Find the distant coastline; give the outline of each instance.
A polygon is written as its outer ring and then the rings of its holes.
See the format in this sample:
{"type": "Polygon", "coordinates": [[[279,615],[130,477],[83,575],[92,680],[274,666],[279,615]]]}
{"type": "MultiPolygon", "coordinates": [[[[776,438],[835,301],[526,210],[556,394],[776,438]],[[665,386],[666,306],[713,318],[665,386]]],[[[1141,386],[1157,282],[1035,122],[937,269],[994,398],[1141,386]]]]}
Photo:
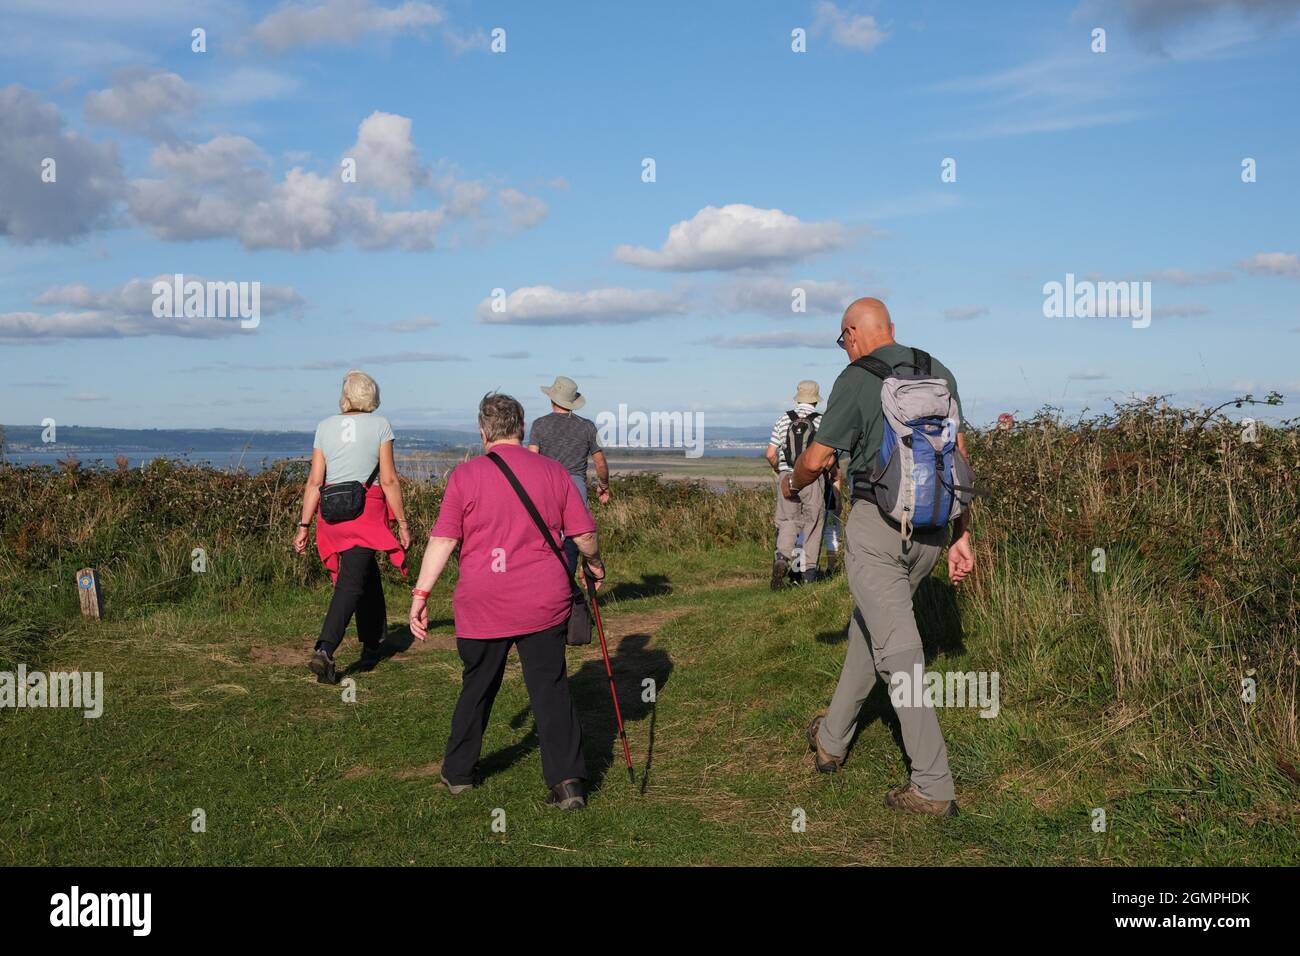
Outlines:
{"type": "MultiPolygon", "coordinates": [[[[311,432],[251,432],[223,429],[121,429],[58,425],[55,443],[44,443],[40,426],[6,426],[0,460],[11,465],[56,467],[73,458],[83,468],[116,468],[119,457],[133,470],[158,459],[224,471],[245,471],[256,474],[285,461],[308,461],[314,440],[311,432]]],[[[762,453],[767,443],[766,429],[727,428],[716,439],[707,439],[702,458],[712,460],[737,459],[736,465],[703,466],[685,458],[681,449],[606,448],[612,469],[617,475],[654,472],[670,476],[695,476],[716,481],[732,480],[755,481],[766,475],[762,453]]],[[[469,431],[396,428],[399,471],[418,479],[437,479],[466,455],[479,452],[478,435],[469,431]]]]}

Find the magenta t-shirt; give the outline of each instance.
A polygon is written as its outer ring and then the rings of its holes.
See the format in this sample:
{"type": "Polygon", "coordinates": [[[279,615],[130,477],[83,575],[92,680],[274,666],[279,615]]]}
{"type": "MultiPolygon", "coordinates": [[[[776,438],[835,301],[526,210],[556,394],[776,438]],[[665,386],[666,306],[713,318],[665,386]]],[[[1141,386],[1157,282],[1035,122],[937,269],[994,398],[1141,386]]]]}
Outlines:
{"type": "MultiPolygon", "coordinates": [[[[546,543],[505,476],[493,461],[482,455],[456,466],[451,473],[431,536],[460,539],[459,578],[453,598],[456,635],[462,639],[489,639],[527,634],[558,625],[569,616],[571,591],[565,569],[546,543]]],[[[517,445],[499,444],[492,448],[510,467],[534,503],[558,545],[562,536],[573,537],[594,531],[596,526],[569,473],[557,462],[517,445]]]]}

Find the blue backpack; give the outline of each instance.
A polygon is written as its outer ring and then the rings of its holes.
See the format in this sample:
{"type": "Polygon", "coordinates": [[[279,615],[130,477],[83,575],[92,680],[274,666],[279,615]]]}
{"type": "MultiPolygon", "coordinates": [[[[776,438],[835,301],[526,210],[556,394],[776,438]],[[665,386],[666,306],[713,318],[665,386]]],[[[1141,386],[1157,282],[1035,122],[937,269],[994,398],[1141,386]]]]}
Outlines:
{"type": "Polygon", "coordinates": [[[964,456],[957,450],[956,440],[960,425],[960,412],[944,378],[932,375],[930,355],[914,348],[912,362],[892,367],[878,358],[864,356],[852,364],[880,378],[884,429],[878,460],[869,476],[855,475],[855,496],[874,501],[882,514],[898,525],[904,541],[910,540],[913,530],[939,530],[962,514],[975,494],[973,476],[964,456]],[[913,374],[898,374],[900,368],[912,368],[913,374]]]}

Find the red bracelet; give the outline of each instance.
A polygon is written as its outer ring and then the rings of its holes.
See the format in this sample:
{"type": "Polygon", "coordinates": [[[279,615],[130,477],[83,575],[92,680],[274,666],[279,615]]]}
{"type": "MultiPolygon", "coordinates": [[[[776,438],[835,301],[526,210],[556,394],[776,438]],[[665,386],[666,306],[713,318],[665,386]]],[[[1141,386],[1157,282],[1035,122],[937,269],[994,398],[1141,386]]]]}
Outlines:
{"type": "Polygon", "coordinates": [[[423,590],[416,588],[412,588],[412,594],[417,597],[426,598],[426,599],[430,596],[431,592],[423,590]]]}

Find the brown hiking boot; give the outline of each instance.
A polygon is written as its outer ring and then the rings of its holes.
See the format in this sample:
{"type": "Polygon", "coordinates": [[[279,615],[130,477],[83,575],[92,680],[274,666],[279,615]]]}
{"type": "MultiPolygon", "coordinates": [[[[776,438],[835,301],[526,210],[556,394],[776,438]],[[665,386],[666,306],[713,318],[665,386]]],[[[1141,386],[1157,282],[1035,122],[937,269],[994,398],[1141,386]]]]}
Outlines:
{"type": "Polygon", "coordinates": [[[959,811],[955,800],[934,800],[924,797],[912,783],[894,788],[885,795],[885,804],[890,808],[911,813],[949,817],[956,817],[959,811]]]}
{"type": "Polygon", "coordinates": [[[834,773],[843,765],[844,757],[834,757],[821,748],[818,738],[818,733],[825,715],[817,715],[811,722],[806,733],[806,737],[810,751],[814,753],[814,761],[817,770],[822,773],[834,773]]]}

